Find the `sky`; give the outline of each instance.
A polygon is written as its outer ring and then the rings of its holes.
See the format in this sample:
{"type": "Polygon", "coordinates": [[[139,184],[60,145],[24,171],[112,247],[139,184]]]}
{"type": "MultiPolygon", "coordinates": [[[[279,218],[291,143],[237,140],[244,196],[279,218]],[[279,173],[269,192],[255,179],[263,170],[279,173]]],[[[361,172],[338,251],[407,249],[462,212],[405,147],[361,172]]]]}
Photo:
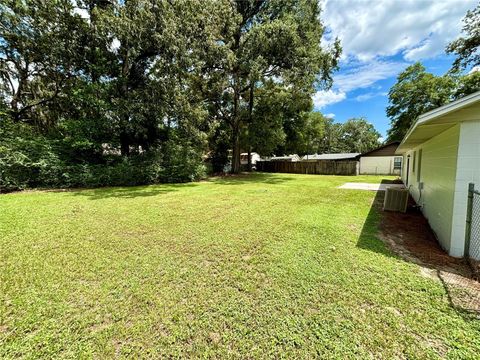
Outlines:
{"type": "Polygon", "coordinates": [[[428,71],[440,76],[450,69],[454,57],[445,53],[445,46],[461,34],[462,20],[468,10],[476,7],[477,0],[319,0],[323,10],[321,17],[326,28],[323,41],[326,45],[336,37],[340,39],[343,50],[339,71],[334,73],[332,89],[317,91],[313,98],[315,109],[339,122],[343,122],[352,117],[366,117],[384,137],[391,123],[385,113],[388,102],[388,92],[391,86],[395,84],[397,75],[407,67],[417,61],[421,61],[428,71]]]}

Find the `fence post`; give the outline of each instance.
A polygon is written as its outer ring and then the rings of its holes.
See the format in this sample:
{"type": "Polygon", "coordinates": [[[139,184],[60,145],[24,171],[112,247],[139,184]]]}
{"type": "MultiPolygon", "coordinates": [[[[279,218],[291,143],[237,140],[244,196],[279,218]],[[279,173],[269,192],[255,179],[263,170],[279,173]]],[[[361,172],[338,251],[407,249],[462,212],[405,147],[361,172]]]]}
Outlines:
{"type": "Polygon", "coordinates": [[[474,191],[474,183],[469,183],[468,190],[467,210],[466,223],[465,236],[465,240],[464,257],[469,257],[470,243],[471,232],[472,212],[473,201],[474,191]]]}

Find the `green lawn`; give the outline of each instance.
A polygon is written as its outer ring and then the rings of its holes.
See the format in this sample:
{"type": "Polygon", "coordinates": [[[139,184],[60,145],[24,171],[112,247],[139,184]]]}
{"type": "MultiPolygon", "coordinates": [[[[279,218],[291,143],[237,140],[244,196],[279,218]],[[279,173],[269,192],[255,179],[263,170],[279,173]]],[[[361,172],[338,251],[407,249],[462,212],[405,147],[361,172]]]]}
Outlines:
{"type": "Polygon", "coordinates": [[[378,214],[370,208],[375,192],[336,189],[346,181],[379,182],[381,177],[347,177],[276,174],[257,174],[249,177],[219,179],[199,183],[59,192],[24,192],[0,196],[0,358],[165,357],[310,358],[314,356],[337,358],[435,358],[440,357],[473,358],[480,353],[480,321],[451,307],[442,283],[421,276],[419,268],[392,255],[375,236],[378,214]]]}

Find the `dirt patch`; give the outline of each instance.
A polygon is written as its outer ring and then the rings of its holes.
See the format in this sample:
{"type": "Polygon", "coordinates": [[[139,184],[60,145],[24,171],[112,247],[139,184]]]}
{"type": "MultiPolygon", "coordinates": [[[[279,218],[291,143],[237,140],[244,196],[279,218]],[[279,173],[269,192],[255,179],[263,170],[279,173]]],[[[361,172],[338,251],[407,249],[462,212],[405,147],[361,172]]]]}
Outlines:
{"type": "Polygon", "coordinates": [[[415,209],[412,199],[406,213],[382,211],[384,193],[379,191],[372,205],[378,209],[380,216],[379,236],[391,249],[394,253],[407,261],[420,265],[422,275],[441,281],[444,285],[451,303],[454,307],[480,314],[480,283],[473,279],[471,268],[465,259],[451,257],[442,249],[428,223],[419,210],[415,209]]]}

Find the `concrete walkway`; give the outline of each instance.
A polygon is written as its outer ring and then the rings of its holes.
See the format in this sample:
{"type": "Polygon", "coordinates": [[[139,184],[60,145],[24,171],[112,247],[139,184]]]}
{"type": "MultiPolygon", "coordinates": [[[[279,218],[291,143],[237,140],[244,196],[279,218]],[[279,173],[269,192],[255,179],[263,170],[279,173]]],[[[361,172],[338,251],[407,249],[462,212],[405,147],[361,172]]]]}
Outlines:
{"type": "Polygon", "coordinates": [[[403,184],[396,184],[364,183],[352,183],[348,182],[337,188],[344,189],[364,190],[375,191],[385,191],[387,187],[401,188],[405,188],[403,184]]]}

